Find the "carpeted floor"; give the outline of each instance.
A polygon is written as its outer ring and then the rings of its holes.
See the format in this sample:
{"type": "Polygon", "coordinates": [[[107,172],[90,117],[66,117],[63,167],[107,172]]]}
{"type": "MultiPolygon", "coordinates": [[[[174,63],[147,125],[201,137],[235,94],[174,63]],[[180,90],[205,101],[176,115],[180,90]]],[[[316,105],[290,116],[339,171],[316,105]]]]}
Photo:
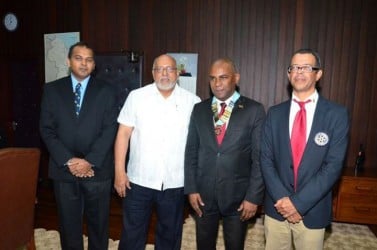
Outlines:
{"type": "MultiPolygon", "coordinates": [[[[325,240],[325,250],[373,250],[377,249],[377,239],[367,226],[333,222],[330,230],[326,231],[325,240]]],[[[59,232],[51,230],[49,231],[40,228],[35,230],[35,241],[37,250],[55,250],[60,249],[59,240],[59,232]]],[[[260,250],[264,249],[264,235],[262,218],[258,218],[254,224],[250,224],[245,245],[245,250],[260,250]]],[[[190,217],[186,219],[183,230],[182,250],[195,250],[195,227],[194,220],[190,217]]],[[[220,225],[219,236],[217,246],[217,250],[224,250],[225,248],[222,239],[222,229],[220,225]]],[[[110,239],[109,242],[109,249],[113,250],[117,249],[119,241],[114,241],[110,239]]],[[[154,249],[153,245],[147,245],[146,250],[152,250],[154,249]]],[[[85,249],[87,249],[87,239],[84,235],[85,249]]]]}

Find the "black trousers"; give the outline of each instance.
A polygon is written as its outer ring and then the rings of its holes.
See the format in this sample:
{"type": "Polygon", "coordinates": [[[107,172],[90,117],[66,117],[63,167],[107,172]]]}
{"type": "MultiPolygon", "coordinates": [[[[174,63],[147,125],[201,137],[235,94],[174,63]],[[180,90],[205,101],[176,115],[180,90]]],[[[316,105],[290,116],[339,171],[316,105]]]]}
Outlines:
{"type": "Polygon", "coordinates": [[[180,250],[181,246],[182,231],[184,215],[184,198],[183,188],[176,188],[160,191],[144,187],[131,183],[131,189],[127,189],[127,194],[123,201],[123,227],[118,250],[144,250],[146,242],[149,223],[153,207],[155,207],[157,214],[157,222],[155,236],[155,250],[180,250]]]}
{"type": "Polygon", "coordinates": [[[110,207],[111,180],[99,181],[84,181],[79,180],[75,182],[63,182],[54,180],[54,191],[57,205],[59,220],[59,228],[61,245],[63,250],[68,249],[82,250],[84,248],[83,243],[83,217],[85,217],[87,223],[88,241],[88,250],[108,250],[109,213],[110,207]]]}
{"type": "Polygon", "coordinates": [[[225,216],[221,216],[220,213],[204,213],[202,217],[195,216],[196,224],[196,234],[197,250],[216,250],[216,245],[219,226],[219,223],[222,218],[223,226],[223,233],[225,244],[225,250],[244,250],[244,244],[248,225],[248,221],[240,221],[240,215],[225,216]]]}

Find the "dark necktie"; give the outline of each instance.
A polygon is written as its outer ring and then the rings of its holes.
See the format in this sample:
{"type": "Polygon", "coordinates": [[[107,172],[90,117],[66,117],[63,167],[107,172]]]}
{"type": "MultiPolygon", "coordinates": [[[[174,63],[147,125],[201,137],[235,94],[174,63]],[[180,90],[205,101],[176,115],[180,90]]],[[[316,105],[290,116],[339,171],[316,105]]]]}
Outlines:
{"type": "Polygon", "coordinates": [[[305,104],[309,102],[310,102],[310,100],[304,101],[306,102],[301,102],[294,100],[295,102],[299,104],[300,108],[300,109],[296,114],[293,125],[292,129],[291,138],[291,143],[293,163],[294,177],[294,186],[296,190],[297,183],[297,179],[298,169],[306,144],[306,115],[305,104]]]}
{"type": "Polygon", "coordinates": [[[225,102],[221,102],[223,103],[220,103],[221,108],[219,113],[219,117],[221,117],[225,111],[226,106],[227,106],[225,102]]]}
{"type": "Polygon", "coordinates": [[[80,112],[80,108],[81,92],[81,83],[77,83],[76,87],[75,88],[74,96],[75,112],[76,116],[78,116],[80,112]]]}
{"type": "MultiPolygon", "coordinates": [[[[226,123],[225,123],[218,129],[220,129],[219,133],[217,135],[217,139],[218,145],[221,145],[222,142],[225,134],[226,127],[226,123]]],[[[220,103],[221,108],[219,113],[218,115],[219,119],[223,114],[225,111],[226,106],[227,106],[225,102],[221,102],[223,103],[220,103]]]]}

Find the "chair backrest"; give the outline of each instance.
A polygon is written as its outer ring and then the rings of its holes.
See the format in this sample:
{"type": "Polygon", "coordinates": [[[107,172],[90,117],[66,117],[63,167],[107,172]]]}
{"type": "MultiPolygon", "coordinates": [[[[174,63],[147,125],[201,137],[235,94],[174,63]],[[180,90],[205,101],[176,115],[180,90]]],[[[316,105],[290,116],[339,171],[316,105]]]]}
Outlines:
{"type": "Polygon", "coordinates": [[[4,250],[9,249],[15,249],[28,244],[33,237],[34,233],[34,210],[36,198],[36,193],[38,174],[40,159],[40,150],[37,148],[5,148],[0,150],[0,249],[4,250]]]}

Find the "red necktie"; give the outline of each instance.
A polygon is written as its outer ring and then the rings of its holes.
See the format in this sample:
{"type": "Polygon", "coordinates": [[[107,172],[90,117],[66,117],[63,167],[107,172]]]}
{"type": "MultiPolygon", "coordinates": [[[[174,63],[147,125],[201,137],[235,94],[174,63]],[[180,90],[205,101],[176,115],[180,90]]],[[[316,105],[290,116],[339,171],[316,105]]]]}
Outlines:
{"type": "MultiPolygon", "coordinates": [[[[217,135],[217,139],[218,145],[221,145],[222,141],[224,137],[226,128],[226,124],[225,123],[221,126],[220,131],[217,135]]],[[[220,111],[218,115],[219,119],[223,114],[224,112],[226,107],[226,103],[225,102],[221,102],[223,103],[220,103],[221,107],[220,111]]]]}
{"type": "Polygon", "coordinates": [[[300,107],[300,109],[296,114],[292,129],[291,138],[291,144],[293,161],[294,179],[294,186],[296,190],[297,183],[297,179],[298,169],[306,144],[306,115],[305,104],[309,102],[310,102],[310,100],[304,101],[306,102],[301,102],[294,100],[294,101],[298,103],[300,107]]]}

